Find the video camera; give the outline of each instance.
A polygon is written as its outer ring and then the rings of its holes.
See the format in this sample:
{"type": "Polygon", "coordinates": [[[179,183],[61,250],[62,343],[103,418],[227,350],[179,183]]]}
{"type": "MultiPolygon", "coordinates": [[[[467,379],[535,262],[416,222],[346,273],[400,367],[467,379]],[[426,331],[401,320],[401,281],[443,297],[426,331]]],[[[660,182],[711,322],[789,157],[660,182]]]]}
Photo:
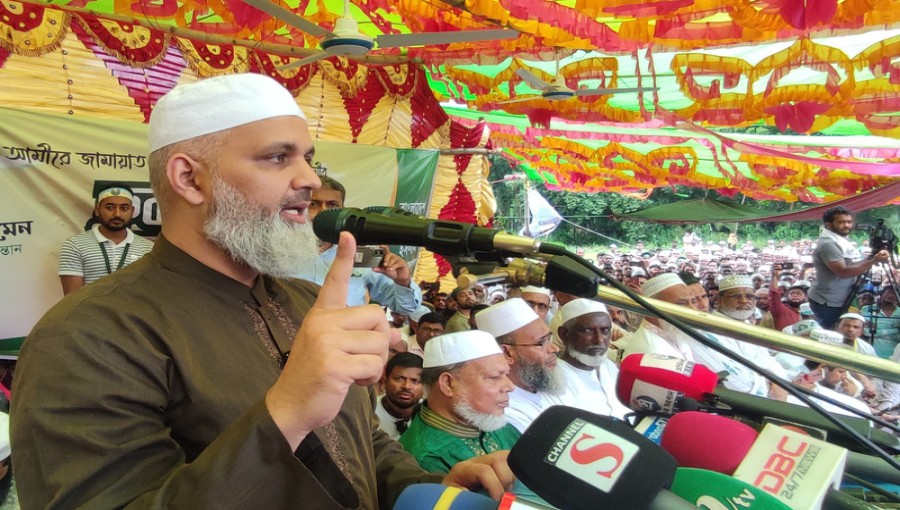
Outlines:
{"type": "Polygon", "coordinates": [[[893,255],[898,252],[898,247],[897,238],[893,231],[889,227],[884,224],[884,219],[877,219],[875,226],[868,226],[869,238],[869,245],[872,249],[872,253],[876,253],[882,250],[886,250],[893,255]]]}

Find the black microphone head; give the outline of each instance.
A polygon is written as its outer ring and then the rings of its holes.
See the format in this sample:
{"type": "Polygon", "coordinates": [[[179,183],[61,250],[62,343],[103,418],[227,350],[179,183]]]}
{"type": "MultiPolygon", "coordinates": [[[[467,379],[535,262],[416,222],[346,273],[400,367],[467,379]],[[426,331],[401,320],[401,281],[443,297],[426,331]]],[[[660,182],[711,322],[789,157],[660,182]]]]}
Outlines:
{"type": "Polygon", "coordinates": [[[321,212],[313,219],[313,230],[316,236],[323,241],[333,243],[338,242],[341,231],[350,230],[352,225],[348,225],[348,219],[352,219],[354,213],[358,213],[362,210],[353,208],[337,208],[335,209],[329,209],[321,212]]]}
{"type": "Polygon", "coordinates": [[[599,508],[618,508],[639,509],[648,508],[661,490],[673,482],[676,466],[676,460],[660,447],[622,422],[582,410],[564,406],[553,406],[542,413],[522,435],[510,452],[508,463],[514,474],[529,488],[552,505],[569,510],[595,510],[599,508]]]}

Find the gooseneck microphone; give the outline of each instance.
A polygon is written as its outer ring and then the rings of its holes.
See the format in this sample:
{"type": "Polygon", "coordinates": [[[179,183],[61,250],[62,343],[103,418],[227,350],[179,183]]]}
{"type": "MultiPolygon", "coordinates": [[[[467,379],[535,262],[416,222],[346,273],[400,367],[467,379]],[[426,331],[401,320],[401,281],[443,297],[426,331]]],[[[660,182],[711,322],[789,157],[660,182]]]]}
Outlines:
{"type": "Polygon", "coordinates": [[[337,243],[341,231],[351,232],[359,244],[379,244],[419,246],[442,255],[474,255],[480,253],[504,252],[526,255],[548,254],[561,255],[566,252],[563,248],[526,237],[509,234],[504,231],[461,222],[423,218],[397,208],[381,207],[370,207],[364,210],[356,208],[329,209],[318,214],[313,222],[313,229],[316,236],[326,242],[337,243]]]}

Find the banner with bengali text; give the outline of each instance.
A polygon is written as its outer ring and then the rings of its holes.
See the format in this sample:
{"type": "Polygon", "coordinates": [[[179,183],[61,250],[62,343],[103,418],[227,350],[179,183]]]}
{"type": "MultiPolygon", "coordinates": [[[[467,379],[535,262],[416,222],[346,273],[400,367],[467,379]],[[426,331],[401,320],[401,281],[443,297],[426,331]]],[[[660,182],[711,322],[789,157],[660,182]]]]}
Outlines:
{"type": "MultiPolygon", "coordinates": [[[[75,116],[61,116],[0,108],[0,268],[0,342],[24,338],[40,317],[63,296],[57,271],[57,255],[64,240],[83,231],[91,215],[96,194],[109,181],[129,183],[135,191],[135,214],[132,226],[136,233],[150,237],[158,234],[163,219],[149,185],[146,137],[147,126],[140,123],[75,116]]],[[[340,181],[347,189],[346,206],[395,205],[419,213],[427,212],[439,151],[397,149],[317,141],[313,165],[319,173],[324,173],[340,181]]],[[[410,260],[417,254],[414,249],[400,252],[410,260]]]]}

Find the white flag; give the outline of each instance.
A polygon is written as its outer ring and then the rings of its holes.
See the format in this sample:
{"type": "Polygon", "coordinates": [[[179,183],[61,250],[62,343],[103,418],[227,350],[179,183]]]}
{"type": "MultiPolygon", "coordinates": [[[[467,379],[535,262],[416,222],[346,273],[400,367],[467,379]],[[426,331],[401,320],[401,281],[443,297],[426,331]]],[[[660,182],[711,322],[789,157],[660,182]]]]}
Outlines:
{"type": "Polygon", "coordinates": [[[527,194],[527,200],[530,217],[530,221],[527,227],[522,229],[519,234],[535,238],[550,234],[561,222],[562,218],[552,206],[535,189],[529,188],[527,194]]]}

